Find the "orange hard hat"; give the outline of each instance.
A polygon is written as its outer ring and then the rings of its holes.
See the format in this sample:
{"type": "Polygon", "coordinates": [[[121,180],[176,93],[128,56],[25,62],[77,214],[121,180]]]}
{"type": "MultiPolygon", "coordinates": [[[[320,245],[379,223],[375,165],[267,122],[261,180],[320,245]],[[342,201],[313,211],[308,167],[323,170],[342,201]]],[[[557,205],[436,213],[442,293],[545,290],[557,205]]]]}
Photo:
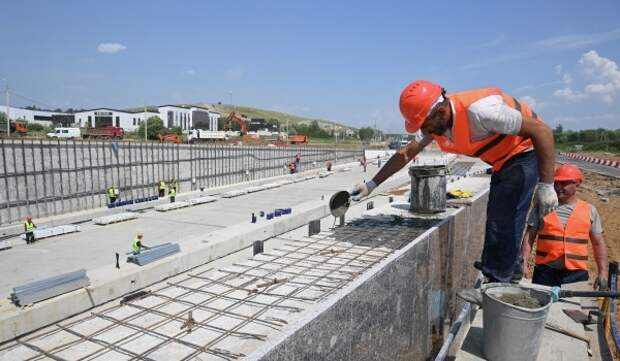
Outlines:
{"type": "Polygon", "coordinates": [[[575,165],[571,164],[563,164],[556,169],[554,175],[554,181],[570,181],[572,180],[581,182],[583,181],[583,177],[582,173],[579,168],[575,165]]]}
{"type": "Polygon", "coordinates": [[[429,114],[433,106],[439,98],[445,91],[440,85],[426,80],[416,80],[405,87],[401,94],[399,104],[401,113],[405,119],[405,128],[409,133],[413,133],[420,129],[424,121],[429,114]]]}

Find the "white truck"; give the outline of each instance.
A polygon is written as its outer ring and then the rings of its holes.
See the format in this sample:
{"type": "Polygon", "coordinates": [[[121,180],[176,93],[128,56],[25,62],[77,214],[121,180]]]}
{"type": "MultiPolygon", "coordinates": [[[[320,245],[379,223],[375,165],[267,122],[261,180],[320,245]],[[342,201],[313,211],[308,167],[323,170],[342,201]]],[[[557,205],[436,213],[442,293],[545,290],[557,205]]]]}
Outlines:
{"type": "Polygon", "coordinates": [[[53,132],[47,133],[47,137],[49,138],[66,139],[76,139],[81,137],[81,135],[80,128],[57,127],[53,132]]]}
{"type": "Polygon", "coordinates": [[[188,136],[188,140],[190,143],[210,141],[220,141],[227,140],[228,136],[225,131],[213,131],[197,129],[192,129],[188,136]]]}

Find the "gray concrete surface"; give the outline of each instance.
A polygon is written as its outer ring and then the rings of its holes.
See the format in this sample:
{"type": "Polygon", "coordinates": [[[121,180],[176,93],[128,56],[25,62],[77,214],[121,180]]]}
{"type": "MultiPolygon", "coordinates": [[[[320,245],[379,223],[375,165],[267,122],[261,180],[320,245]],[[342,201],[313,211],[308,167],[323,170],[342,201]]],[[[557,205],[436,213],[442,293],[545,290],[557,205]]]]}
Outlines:
{"type": "MultiPolygon", "coordinates": [[[[354,184],[370,177],[377,171],[376,166],[368,166],[368,173],[363,173],[361,167],[356,167],[350,172],[336,172],[333,176],[287,185],[282,187],[228,199],[221,198],[216,202],[163,213],[148,210],[140,214],[140,219],[104,226],[95,225],[90,222],[81,224],[81,232],[42,240],[32,245],[26,245],[17,239],[10,239],[17,245],[10,250],[1,251],[0,274],[6,275],[0,279],[0,295],[7,296],[13,286],[23,284],[43,277],[71,271],[81,268],[92,269],[115,263],[115,252],[122,254],[130,250],[131,241],[139,229],[145,233],[144,243],[148,245],[170,242],[178,242],[183,248],[184,240],[244,222],[250,223],[251,213],[285,207],[293,207],[294,214],[296,205],[313,200],[320,200],[323,195],[327,201],[333,192],[349,188],[354,184]]],[[[403,183],[409,180],[405,169],[391,180],[403,183]]]]}
{"type": "MultiPolygon", "coordinates": [[[[147,358],[157,360],[174,360],[195,357],[202,360],[221,359],[211,353],[215,351],[255,360],[332,360],[425,359],[430,356],[434,340],[442,334],[446,319],[452,315],[454,292],[476,274],[469,261],[478,257],[482,238],[480,230],[486,197],[485,191],[479,191],[469,205],[437,216],[439,224],[431,229],[419,228],[422,236],[415,238],[415,229],[401,230],[384,223],[386,218],[397,220],[402,213],[401,209],[385,204],[387,196],[376,195],[373,199],[378,209],[371,211],[362,223],[325,232],[313,238],[304,237],[308,228],[302,227],[266,242],[266,253],[276,254],[284,245],[296,241],[309,242],[311,247],[322,247],[329,253],[319,253],[312,256],[300,254],[286,260],[285,265],[270,264],[269,255],[259,256],[247,262],[247,251],[237,252],[148,288],[156,293],[180,299],[180,303],[155,305],[159,296],[154,295],[121,307],[115,302],[94,309],[93,313],[124,320],[109,329],[110,322],[88,312],[20,339],[20,344],[0,345],[0,359],[35,357],[38,349],[53,350],[55,358],[74,359],[86,356],[93,360],[147,358]],[[261,281],[256,276],[226,277],[224,282],[240,289],[193,279],[188,273],[217,277],[235,262],[252,266],[266,260],[264,271],[284,272],[292,270],[304,273],[268,290],[254,294],[247,289],[261,281]],[[317,291],[290,285],[296,281],[305,282],[318,275],[322,284],[339,279],[347,282],[335,292],[327,292],[327,298],[320,301],[289,299],[288,295],[311,297],[317,291]],[[229,333],[221,338],[222,332],[200,326],[190,333],[181,332],[180,326],[191,308],[197,321],[237,332],[265,335],[265,340],[229,333]],[[194,287],[208,287],[218,296],[206,297],[199,292],[185,293],[169,285],[179,282],[194,287]],[[389,252],[378,261],[359,255],[376,253],[375,244],[389,252]],[[357,262],[352,262],[338,249],[351,249],[357,262]],[[188,307],[187,300],[214,308],[207,312],[199,306],[188,307]],[[278,309],[278,305],[301,308],[301,313],[278,309]],[[346,270],[344,274],[320,269],[323,267],[346,270]],[[245,321],[231,316],[230,311],[245,315],[245,321]],[[393,240],[402,246],[386,247],[386,240],[393,240]],[[227,295],[245,299],[241,303],[223,297],[227,295]],[[321,267],[312,266],[318,258],[327,262],[321,267]],[[269,306],[256,307],[251,301],[267,302],[269,306]],[[136,325],[149,326],[149,330],[143,331],[136,325]],[[89,336],[80,342],[78,334],[89,336]],[[140,311],[141,306],[152,309],[144,312],[140,311]],[[382,212],[388,216],[376,216],[382,212]],[[408,237],[410,230],[414,239],[408,237]]],[[[363,212],[366,201],[353,206],[347,217],[353,217],[363,212]]],[[[322,220],[322,227],[334,221],[328,218],[322,220]]],[[[487,183],[489,179],[481,178],[478,183],[487,183]]]]}

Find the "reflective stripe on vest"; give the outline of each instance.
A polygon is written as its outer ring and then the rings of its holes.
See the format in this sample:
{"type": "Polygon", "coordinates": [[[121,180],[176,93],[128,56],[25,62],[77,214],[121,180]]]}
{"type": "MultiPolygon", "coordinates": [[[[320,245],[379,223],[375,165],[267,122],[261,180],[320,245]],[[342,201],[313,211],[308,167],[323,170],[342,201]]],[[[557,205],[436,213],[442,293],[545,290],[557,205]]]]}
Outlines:
{"type": "Polygon", "coordinates": [[[433,135],[439,146],[443,151],[458,154],[462,154],[479,158],[491,165],[494,171],[499,171],[507,160],[513,156],[519,154],[532,147],[532,140],[516,135],[494,134],[478,141],[472,141],[470,136],[468,107],[477,101],[488,96],[500,95],[508,106],[517,110],[525,117],[529,117],[543,121],[527,105],[504,93],[499,88],[484,88],[446,95],[454,105],[452,141],[444,136],[433,135]]]}
{"type": "Polygon", "coordinates": [[[536,264],[550,264],[559,259],[563,261],[565,268],[569,270],[587,270],[588,250],[589,233],[591,228],[590,209],[590,205],[584,201],[578,200],[565,226],[561,223],[556,211],[552,212],[543,218],[543,228],[538,232],[538,236],[536,256],[536,264]]]}
{"type": "Polygon", "coordinates": [[[132,244],[132,249],[134,253],[139,253],[140,251],[140,246],[137,244],[140,242],[139,239],[135,238],[132,244]]]}
{"type": "Polygon", "coordinates": [[[26,231],[27,232],[32,232],[34,228],[34,224],[31,222],[26,221],[25,223],[26,231]]]}

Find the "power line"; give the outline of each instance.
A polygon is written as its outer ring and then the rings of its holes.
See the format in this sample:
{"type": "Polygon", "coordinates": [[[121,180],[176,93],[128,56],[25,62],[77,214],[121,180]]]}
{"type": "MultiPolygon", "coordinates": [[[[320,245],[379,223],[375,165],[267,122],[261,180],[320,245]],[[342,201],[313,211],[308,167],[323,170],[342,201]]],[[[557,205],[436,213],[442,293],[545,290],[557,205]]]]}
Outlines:
{"type": "Polygon", "coordinates": [[[61,107],[55,107],[45,103],[28,97],[14,91],[11,91],[11,95],[13,95],[26,100],[30,102],[37,103],[35,104],[41,105],[49,109],[50,110],[57,109],[61,109],[61,107]]]}

